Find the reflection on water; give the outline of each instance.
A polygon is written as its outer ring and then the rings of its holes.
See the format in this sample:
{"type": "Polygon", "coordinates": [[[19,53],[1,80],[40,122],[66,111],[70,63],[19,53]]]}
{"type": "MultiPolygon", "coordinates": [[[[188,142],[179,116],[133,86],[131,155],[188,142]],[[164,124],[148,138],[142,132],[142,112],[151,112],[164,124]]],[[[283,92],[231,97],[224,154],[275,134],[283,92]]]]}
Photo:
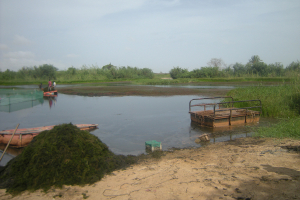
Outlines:
{"type": "MultiPolygon", "coordinates": [[[[190,118],[188,111],[189,107],[189,101],[194,98],[199,98],[204,96],[189,95],[185,96],[157,97],[130,96],[116,97],[90,97],[59,94],[59,97],[53,98],[44,98],[44,103],[31,108],[10,113],[6,113],[0,112],[0,130],[14,129],[16,124],[20,123],[20,128],[27,128],[52,125],[56,125],[64,123],[83,124],[99,124],[99,128],[90,133],[95,135],[111,149],[115,154],[132,155],[137,155],[145,152],[145,142],[151,140],[155,140],[162,143],[163,151],[173,147],[179,148],[198,147],[202,145],[194,142],[197,137],[204,133],[209,133],[209,129],[204,129],[192,124],[190,118]]],[[[244,137],[252,132],[244,132],[245,129],[235,129],[221,132],[213,131],[212,134],[216,138],[210,142],[215,142],[233,139],[240,136],[244,137]]],[[[210,99],[203,103],[211,102],[210,99]]],[[[1,160],[1,165],[4,165],[1,160]]]]}
{"type": "Polygon", "coordinates": [[[247,137],[253,135],[253,131],[252,127],[260,125],[258,123],[252,124],[243,125],[226,127],[213,128],[207,127],[202,127],[198,126],[196,122],[191,122],[190,139],[194,141],[195,139],[199,137],[199,133],[205,133],[209,135],[210,141],[211,142],[213,143],[226,141],[231,140],[242,137],[247,137]]]}
{"type": "Polygon", "coordinates": [[[44,101],[48,102],[50,110],[51,109],[53,105],[54,107],[57,102],[57,97],[52,97],[50,96],[46,97],[46,96],[42,99],[44,99],[44,101]]]}

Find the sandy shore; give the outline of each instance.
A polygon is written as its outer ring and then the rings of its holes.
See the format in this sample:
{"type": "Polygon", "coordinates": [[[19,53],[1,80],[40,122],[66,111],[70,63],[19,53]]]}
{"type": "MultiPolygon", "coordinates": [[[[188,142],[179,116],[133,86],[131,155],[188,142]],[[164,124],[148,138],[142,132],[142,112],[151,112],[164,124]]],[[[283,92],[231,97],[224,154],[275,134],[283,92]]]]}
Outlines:
{"type": "Polygon", "coordinates": [[[32,193],[26,192],[14,197],[5,193],[5,190],[0,190],[0,200],[14,199],[15,200],[28,199],[32,200],[43,199],[67,199],[71,200],[78,199],[87,199],[91,200],[108,199],[141,199],[145,200],[162,199],[270,199],[300,199],[300,141],[285,139],[286,140],[272,139],[241,138],[232,141],[213,144],[200,148],[176,150],[172,152],[165,152],[166,155],[159,159],[151,159],[132,166],[125,170],[116,171],[110,175],[92,185],[83,187],[77,186],[65,186],[61,189],[52,189],[45,193],[41,191],[36,191],[32,193]]]}

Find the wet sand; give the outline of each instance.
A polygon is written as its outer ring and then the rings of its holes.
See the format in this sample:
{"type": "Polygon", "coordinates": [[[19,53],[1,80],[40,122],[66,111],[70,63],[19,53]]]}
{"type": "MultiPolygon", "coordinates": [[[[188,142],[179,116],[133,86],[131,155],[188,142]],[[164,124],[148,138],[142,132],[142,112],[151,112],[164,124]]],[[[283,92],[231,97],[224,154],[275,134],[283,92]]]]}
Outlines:
{"type": "Polygon", "coordinates": [[[282,140],[276,139],[259,139],[251,138],[242,138],[226,142],[211,144],[204,147],[189,149],[183,149],[166,152],[160,159],[148,159],[125,170],[116,171],[92,185],[87,185],[83,187],[77,186],[65,186],[61,189],[51,189],[46,193],[39,190],[32,193],[26,192],[14,197],[5,193],[5,190],[0,190],[0,200],[4,200],[11,199],[15,200],[28,199],[34,200],[43,199],[66,199],[70,200],[77,199],[90,199],[88,200],[111,199],[117,200],[126,199],[142,199],[146,200],[161,199],[249,199],[253,200],[258,199],[300,199],[300,141],[286,139],[282,140]]]}

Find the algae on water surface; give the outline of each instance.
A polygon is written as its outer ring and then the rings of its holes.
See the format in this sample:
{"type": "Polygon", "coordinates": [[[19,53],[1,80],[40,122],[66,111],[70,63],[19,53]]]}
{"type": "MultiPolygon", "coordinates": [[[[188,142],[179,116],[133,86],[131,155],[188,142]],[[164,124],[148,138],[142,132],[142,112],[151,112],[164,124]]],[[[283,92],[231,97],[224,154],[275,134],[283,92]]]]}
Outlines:
{"type": "Polygon", "coordinates": [[[137,161],[134,156],[120,156],[116,155],[109,150],[106,144],[102,143],[100,139],[86,131],[82,131],[70,123],[56,126],[51,130],[41,132],[24,150],[21,154],[9,162],[5,168],[0,173],[0,180],[1,178],[0,188],[6,188],[9,193],[18,193],[27,190],[31,190],[42,189],[47,190],[52,186],[61,187],[64,185],[81,185],[94,183],[102,178],[105,174],[117,169],[127,166],[137,161]]]}

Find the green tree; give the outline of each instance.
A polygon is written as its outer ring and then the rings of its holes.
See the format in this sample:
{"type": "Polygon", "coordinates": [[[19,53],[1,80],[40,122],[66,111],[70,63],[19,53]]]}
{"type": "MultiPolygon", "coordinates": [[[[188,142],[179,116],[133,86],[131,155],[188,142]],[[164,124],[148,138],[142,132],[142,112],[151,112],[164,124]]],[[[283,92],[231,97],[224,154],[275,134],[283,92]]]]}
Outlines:
{"type": "Polygon", "coordinates": [[[173,67],[173,69],[171,69],[169,73],[170,73],[170,76],[174,79],[186,77],[184,76],[188,74],[188,70],[187,69],[183,69],[179,67],[173,67]]]}
{"type": "Polygon", "coordinates": [[[296,71],[300,72],[300,61],[294,62],[294,61],[288,65],[286,69],[286,70],[291,71],[296,71]]]}
{"type": "Polygon", "coordinates": [[[102,67],[103,70],[111,70],[113,68],[117,68],[117,67],[111,64],[111,63],[109,64],[108,64],[102,67]]]}
{"type": "Polygon", "coordinates": [[[249,61],[249,63],[253,64],[252,65],[257,63],[262,62],[262,61],[258,55],[253,55],[249,61]]]}
{"type": "Polygon", "coordinates": [[[268,66],[269,72],[268,76],[277,77],[275,76],[280,77],[284,75],[284,68],[282,64],[278,62],[274,63],[276,64],[269,64],[268,66]]]}
{"type": "Polygon", "coordinates": [[[240,77],[246,74],[246,69],[244,65],[240,63],[236,63],[232,66],[233,68],[233,72],[234,76],[240,77]]]}
{"type": "Polygon", "coordinates": [[[16,78],[17,73],[8,69],[6,71],[2,72],[2,80],[12,80],[16,78]]]}
{"type": "Polygon", "coordinates": [[[56,79],[56,72],[58,69],[52,65],[48,64],[44,64],[40,66],[39,65],[38,71],[39,69],[39,77],[41,77],[43,79],[56,79]]]}
{"type": "Polygon", "coordinates": [[[67,71],[67,75],[68,74],[72,76],[76,74],[76,67],[75,69],[72,65],[72,67],[69,67],[67,71]]]}
{"type": "Polygon", "coordinates": [[[225,67],[226,67],[226,65],[222,59],[220,58],[213,58],[206,64],[210,67],[216,67],[220,69],[220,68],[225,67]]]}

